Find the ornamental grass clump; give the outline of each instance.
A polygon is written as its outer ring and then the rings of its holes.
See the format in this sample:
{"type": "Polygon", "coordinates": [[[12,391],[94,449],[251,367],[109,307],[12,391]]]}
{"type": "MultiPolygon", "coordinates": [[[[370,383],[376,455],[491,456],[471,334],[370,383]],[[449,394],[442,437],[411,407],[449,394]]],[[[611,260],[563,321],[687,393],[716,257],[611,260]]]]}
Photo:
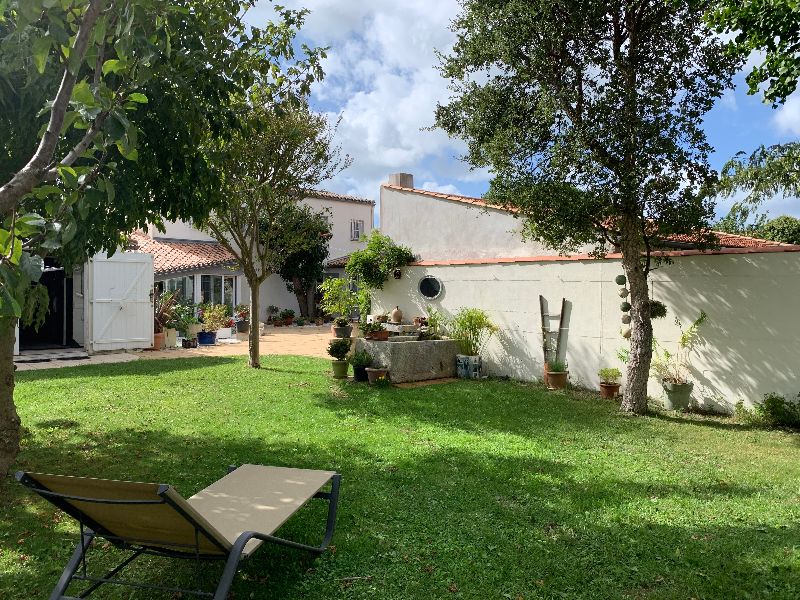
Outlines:
{"type": "Polygon", "coordinates": [[[479,356],[492,336],[498,331],[497,325],[493,324],[484,310],[475,308],[462,308],[449,320],[448,327],[451,337],[459,343],[461,354],[469,356],[479,356]]]}

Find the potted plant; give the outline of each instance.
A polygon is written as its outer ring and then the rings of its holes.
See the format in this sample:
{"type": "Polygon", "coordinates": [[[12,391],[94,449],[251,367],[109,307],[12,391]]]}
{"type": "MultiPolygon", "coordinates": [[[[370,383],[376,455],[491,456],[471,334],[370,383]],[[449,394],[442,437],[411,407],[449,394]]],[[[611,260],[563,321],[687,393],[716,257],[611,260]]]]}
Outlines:
{"type": "Polygon", "coordinates": [[[380,366],[378,367],[367,367],[365,370],[367,374],[369,383],[372,385],[380,383],[389,381],[389,370],[385,367],[380,366]]]}
{"type": "Polygon", "coordinates": [[[218,304],[212,305],[206,304],[201,306],[200,311],[200,317],[202,324],[202,330],[198,335],[198,343],[201,345],[213,345],[216,343],[217,331],[229,325],[230,319],[227,314],[227,306],[218,304]]]}
{"type": "Polygon", "coordinates": [[[563,389],[566,387],[569,373],[568,370],[568,362],[556,359],[548,362],[547,380],[547,384],[550,389],[557,390],[563,389]]]}
{"type": "Polygon", "coordinates": [[[358,296],[351,290],[350,281],[344,278],[328,278],[319,287],[322,294],[320,305],[323,311],[331,315],[337,315],[332,331],[333,335],[342,338],[349,338],[352,333],[349,318],[357,306],[358,296]]]}
{"type": "Polygon", "coordinates": [[[275,317],[279,314],[280,310],[279,306],[272,305],[267,306],[267,323],[271,323],[275,321],[275,317]]]}
{"type": "Polygon", "coordinates": [[[364,382],[368,381],[367,368],[371,366],[372,362],[372,358],[370,354],[364,350],[360,350],[353,353],[349,358],[349,362],[353,369],[354,380],[358,382],[364,382]]]}
{"type": "Polygon", "coordinates": [[[279,317],[285,326],[289,326],[293,323],[295,315],[295,311],[291,309],[285,309],[280,312],[279,317]]]}
{"type": "Polygon", "coordinates": [[[329,342],[328,351],[329,355],[333,357],[332,364],[333,377],[337,379],[343,379],[347,378],[349,364],[346,358],[352,342],[348,339],[335,338],[329,342]]]}
{"type": "Polygon", "coordinates": [[[621,371],[617,368],[603,368],[599,370],[598,374],[600,378],[600,388],[601,398],[606,399],[613,399],[618,395],[620,387],[621,371]]]}
{"type": "Polygon", "coordinates": [[[250,329],[250,322],[249,318],[250,312],[250,307],[245,304],[238,304],[234,310],[234,314],[237,332],[242,333],[248,333],[250,329]]]}
{"type": "Polygon", "coordinates": [[[332,329],[333,335],[338,338],[347,338],[351,337],[352,332],[353,328],[350,323],[348,319],[344,317],[337,317],[334,322],[332,329]]]}
{"type": "MultiPolygon", "coordinates": [[[[196,340],[198,333],[203,329],[197,317],[197,310],[196,305],[189,303],[179,303],[175,305],[174,313],[174,317],[177,327],[185,341],[189,341],[196,340]]],[[[192,347],[185,344],[184,347],[192,347]]]]}
{"type": "Polygon", "coordinates": [[[174,309],[177,298],[176,292],[167,292],[165,291],[156,297],[154,304],[154,327],[153,350],[160,350],[165,347],[165,341],[166,335],[165,330],[173,320],[174,314],[174,309]]]}
{"type": "Polygon", "coordinates": [[[389,336],[389,331],[385,329],[382,323],[376,322],[371,323],[366,323],[361,326],[362,331],[366,339],[377,341],[387,341],[389,336]]]}
{"type": "Polygon", "coordinates": [[[702,310],[699,316],[686,330],[676,316],[675,322],[680,332],[678,343],[678,351],[674,354],[663,348],[654,339],[654,349],[651,369],[655,376],[661,381],[666,397],[663,402],[664,408],[668,410],[685,410],[690,406],[693,382],[688,379],[689,371],[689,356],[696,345],[699,338],[699,329],[707,319],[707,314],[702,310]]]}
{"type": "Polygon", "coordinates": [[[384,324],[389,322],[389,315],[383,313],[375,316],[375,322],[379,323],[384,324]]]}
{"type": "Polygon", "coordinates": [[[448,329],[452,338],[459,343],[460,352],[457,356],[457,373],[460,378],[476,379],[482,377],[482,360],[480,354],[488,342],[498,329],[490,320],[486,312],[481,309],[473,308],[462,308],[453,317],[448,324],[448,329]]]}

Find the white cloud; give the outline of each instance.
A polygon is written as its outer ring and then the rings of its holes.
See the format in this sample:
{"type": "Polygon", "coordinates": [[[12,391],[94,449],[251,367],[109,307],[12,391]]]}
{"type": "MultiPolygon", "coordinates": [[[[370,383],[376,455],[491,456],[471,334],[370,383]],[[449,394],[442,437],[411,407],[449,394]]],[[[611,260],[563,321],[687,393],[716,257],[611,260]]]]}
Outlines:
{"type": "Polygon", "coordinates": [[[464,195],[455,185],[449,184],[444,185],[440,185],[435,182],[431,181],[425,181],[421,186],[422,189],[429,191],[447,194],[458,195],[464,195]]]}
{"type": "MultiPolygon", "coordinates": [[[[353,166],[325,186],[331,190],[377,199],[380,185],[393,172],[412,172],[417,182],[438,186],[437,180],[448,179],[474,183],[488,180],[488,173],[482,170],[470,172],[469,166],[456,160],[465,152],[464,144],[450,139],[442,130],[427,130],[433,124],[435,105],[448,99],[447,83],[435,68],[438,63],[435,51],[448,51],[456,37],[448,28],[460,9],[458,0],[405,0],[343,1],[339,0],[285,0],[281,3],[290,8],[306,7],[311,10],[301,34],[314,45],[331,47],[324,65],[327,78],[314,90],[314,100],[329,108],[331,118],[342,115],[337,140],[354,160],[353,166]]],[[[248,21],[261,25],[274,14],[271,3],[261,0],[248,16],[248,21]]]]}
{"type": "Polygon", "coordinates": [[[800,96],[794,95],[789,97],[786,103],[777,110],[774,118],[774,122],[779,132],[785,134],[800,135],[800,96]]]}

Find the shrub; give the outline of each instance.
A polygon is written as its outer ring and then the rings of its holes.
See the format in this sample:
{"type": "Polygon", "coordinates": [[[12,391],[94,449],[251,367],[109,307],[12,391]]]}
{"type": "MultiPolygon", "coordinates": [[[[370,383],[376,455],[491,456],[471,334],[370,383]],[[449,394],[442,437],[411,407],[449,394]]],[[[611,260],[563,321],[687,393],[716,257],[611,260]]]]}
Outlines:
{"type": "Polygon", "coordinates": [[[498,331],[498,327],[491,322],[486,312],[481,309],[473,308],[461,308],[450,321],[448,327],[452,338],[459,342],[460,350],[463,355],[474,356],[479,355],[492,336],[498,331]]]}
{"type": "Polygon", "coordinates": [[[219,304],[205,304],[200,306],[200,316],[203,326],[203,330],[207,332],[213,332],[223,328],[229,326],[230,320],[228,314],[228,306],[219,304]]]}
{"type": "Polygon", "coordinates": [[[286,320],[294,317],[295,315],[295,311],[291,309],[285,309],[280,312],[279,316],[281,319],[286,320]]]}
{"type": "Polygon", "coordinates": [[[781,427],[800,428],[800,394],[798,394],[798,401],[788,401],[784,395],[774,393],[765,395],[762,403],[755,406],[754,411],[758,419],[765,425],[771,427],[781,427]]]}
{"type": "Polygon", "coordinates": [[[336,327],[347,327],[350,323],[349,319],[346,317],[340,316],[335,319],[335,323],[336,327]]]}
{"type": "Polygon", "coordinates": [[[337,360],[345,360],[346,357],[350,349],[351,341],[345,338],[339,338],[329,341],[328,352],[330,356],[337,360]]]}
{"type": "Polygon", "coordinates": [[[600,378],[602,383],[611,384],[618,384],[620,380],[622,375],[620,370],[616,368],[604,368],[599,370],[598,374],[600,378]]]}
{"type": "Polygon", "coordinates": [[[568,362],[556,359],[548,362],[548,371],[551,373],[562,373],[568,371],[568,362]]]}
{"type": "Polygon", "coordinates": [[[365,323],[361,325],[361,331],[364,335],[381,331],[385,329],[383,323],[379,322],[373,322],[371,323],[365,323]]]}
{"type": "Polygon", "coordinates": [[[351,253],[346,269],[349,275],[370,289],[382,289],[385,282],[389,280],[395,270],[414,261],[414,254],[409,248],[395,244],[392,239],[376,230],[373,230],[364,249],[351,253]]]}
{"type": "Polygon", "coordinates": [[[331,315],[336,315],[347,318],[357,306],[357,296],[351,289],[350,281],[345,278],[328,278],[318,287],[322,294],[322,300],[320,304],[322,310],[331,315]]]}
{"type": "Polygon", "coordinates": [[[372,363],[372,358],[370,354],[364,350],[360,350],[353,353],[348,360],[353,367],[354,368],[363,368],[370,367],[372,363]]]}
{"type": "Polygon", "coordinates": [[[298,326],[304,326],[306,323],[306,319],[302,317],[300,317],[295,320],[295,324],[298,326]]]}

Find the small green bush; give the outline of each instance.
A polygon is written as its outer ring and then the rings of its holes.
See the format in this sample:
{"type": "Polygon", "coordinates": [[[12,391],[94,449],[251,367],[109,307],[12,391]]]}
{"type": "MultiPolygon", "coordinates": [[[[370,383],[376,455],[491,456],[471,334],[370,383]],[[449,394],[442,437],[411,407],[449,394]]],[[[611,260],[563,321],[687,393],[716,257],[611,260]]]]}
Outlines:
{"type": "Polygon", "coordinates": [[[735,413],[737,420],[754,425],[768,427],[786,427],[800,429],[800,393],[797,401],[789,401],[785,396],[775,393],[765,395],[763,401],[751,410],[744,407],[743,402],[737,403],[735,413]]]}
{"type": "Polygon", "coordinates": [[[565,361],[558,360],[548,361],[548,372],[553,373],[562,373],[568,371],[568,363],[565,361]]]}
{"type": "Polygon", "coordinates": [[[353,367],[354,368],[364,368],[372,366],[372,357],[366,350],[360,350],[353,353],[348,360],[353,367]]]}
{"type": "Polygon", "coordinates": [[[620,381],[622,374],[620,370],[616,368],[604,368],[599,370],[598,374],[600,378],[602,383],[611,384],[616,384],[620,381]]]}
{"type": "Polygon", "coordinates": [[[350,349],[351,341],[346,338],[339,338],[329,341],[328,352],[330,356],[337,360],[345,360],[350,349]]]}
{"type": "Polygon", "coordinates": [[[285,320],[291,318],[295,317],[295,311],[291,309],[285,309],[280,312],[280,318],[285,320]]]}

